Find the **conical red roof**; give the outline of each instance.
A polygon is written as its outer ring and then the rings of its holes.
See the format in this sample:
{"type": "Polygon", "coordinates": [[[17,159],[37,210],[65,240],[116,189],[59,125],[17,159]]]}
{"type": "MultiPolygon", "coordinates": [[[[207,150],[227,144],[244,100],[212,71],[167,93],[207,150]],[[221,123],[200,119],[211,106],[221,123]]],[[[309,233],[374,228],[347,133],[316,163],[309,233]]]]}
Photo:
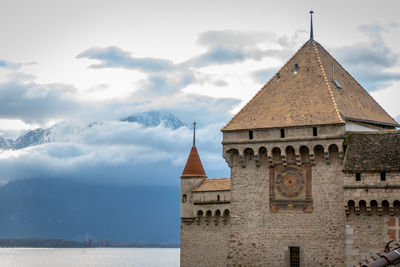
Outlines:
{"type": "Polygon", "coordinates": [[[192,146],[188,159],[181,177],[183,178],[186,177],[207,177],[205,173],[204,169],[197,151],[196,146],[192,146]]]}

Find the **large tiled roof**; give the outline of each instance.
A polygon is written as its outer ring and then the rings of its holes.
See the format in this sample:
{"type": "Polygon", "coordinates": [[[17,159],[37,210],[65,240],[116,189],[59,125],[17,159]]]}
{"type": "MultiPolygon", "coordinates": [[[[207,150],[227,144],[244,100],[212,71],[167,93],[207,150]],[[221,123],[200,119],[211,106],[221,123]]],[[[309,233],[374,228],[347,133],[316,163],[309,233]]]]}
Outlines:
{"type": "Polygon", "coordinates": [[[181,177],[183,178],[188,177],[207,177],[205,173],[204,169],[197,151],[196,146],[192,146],[188,159],[181,177]]]}
{"type": "Polygon", "coordinates": [[[195,187],[192,191],[196,192],[215,191],[229,191],[230,189],[230,178],[220,178],[216,179],[205,179],[202,183],[195,187]]]}
{"type": "Polygon", "coordinates": [[[344,159],[344,171],[400,171],[400,131],[393,130],[391,131],[367,132],[350,132],[346,133],[345,145],[347,145],[347,147],[344,159]]]}
{"type": "Polygon", "coordinates": [[[337,124],[343,123],[347,120],[358,120],[394,126],[398,125],[338,62],[317,42],[310,40],[303,45],[295,54],[278,72],[232,119],[221,131],[269,128],[280,127],[312,125],[337,124]],[[337,88],[332,80],[332,63],[334,67],[334,79],[338,81],[342,89],[337,88]],[[295,73],[295,63],[298,67],[299,72],[295,73]]]}

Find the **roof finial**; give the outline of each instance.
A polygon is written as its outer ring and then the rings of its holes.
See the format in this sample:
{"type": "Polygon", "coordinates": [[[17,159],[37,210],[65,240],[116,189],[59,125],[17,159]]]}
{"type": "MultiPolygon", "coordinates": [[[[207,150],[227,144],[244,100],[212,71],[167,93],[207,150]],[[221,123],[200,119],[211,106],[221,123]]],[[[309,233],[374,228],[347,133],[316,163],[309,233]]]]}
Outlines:
{"type": "Polygon", "coordinates": [[[194,128],[193,129],[193,146],[195,146],[195,135],[196,125],[196,121],[194,121],[193,124],[194,128]]]}
{"type": "Polygon", "coordinates": [[[311,11],[309,12],[311,16],[311,20],[310,33],[310,40],[314,40],[313,33],[313,24],[312,15],[314,12],[313,10],[309,10],[311,11]]]}

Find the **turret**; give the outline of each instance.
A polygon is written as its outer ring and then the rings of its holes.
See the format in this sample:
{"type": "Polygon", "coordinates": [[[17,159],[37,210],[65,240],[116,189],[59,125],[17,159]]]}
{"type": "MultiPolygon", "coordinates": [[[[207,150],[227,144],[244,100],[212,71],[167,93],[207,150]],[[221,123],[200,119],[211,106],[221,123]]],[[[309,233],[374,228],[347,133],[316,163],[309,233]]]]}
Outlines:
{"type": "Polygon", "coordinates": [[[190,152],[188,159],[183,172],[181,176],[181,208],[180,212],[182,220],[189,219],[194,219],[195,216],[193,208],[193,196],[192,189],[197,185],[207,178],[196,147],[195,142],[195,127],[196,123],[194,123],[193,145],[190,152]]]}

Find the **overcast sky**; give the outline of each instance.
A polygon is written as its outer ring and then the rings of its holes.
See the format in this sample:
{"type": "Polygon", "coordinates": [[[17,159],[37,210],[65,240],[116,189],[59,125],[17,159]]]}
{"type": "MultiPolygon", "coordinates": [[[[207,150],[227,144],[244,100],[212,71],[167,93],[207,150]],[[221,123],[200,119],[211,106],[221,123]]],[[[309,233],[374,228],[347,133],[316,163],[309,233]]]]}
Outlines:
{"type": "MultiPolygon", "coordinates": [[[[6,133],[54,125],[61,121],[75,122],[100,120],[111,121],[135,112],[153,109],[165,110],[177,115],[186,123],[196,120],[200,122],[199,126],[216,131],[215,149],[204,149],[210,163],[219,155],[220,137],[218,129],[261,88],[278,69],[309,37],[309,10],[314,9],[314,37],[364,86],[389,114],[395,117],[400,115],[400,62],[400,36],[399,1],[238,1],[232,0],[206,1],[124,1],[118,0],[108,1],[2,0],[0,11],[0,128],[6,133]]],[[[42,155],[55,155],[42,147],[34,152],[42,155]]],[[[80,148],[79,153],[93,155],[93,151],[80,148]]],[[[178,166],[184,163],[185,156],[179,156],[180,160],[173,162],[178,166]]],[[[190,141],[190,131],[186,131],[183,137],[190,141]]],[[[184,133],[175,133],[174,140],[184,133]]],[[[25,155],[32,155],[32,151],[24,151],[25,155]]],[[[108,141],[115,140],[113,135],[108,141]]]]}

